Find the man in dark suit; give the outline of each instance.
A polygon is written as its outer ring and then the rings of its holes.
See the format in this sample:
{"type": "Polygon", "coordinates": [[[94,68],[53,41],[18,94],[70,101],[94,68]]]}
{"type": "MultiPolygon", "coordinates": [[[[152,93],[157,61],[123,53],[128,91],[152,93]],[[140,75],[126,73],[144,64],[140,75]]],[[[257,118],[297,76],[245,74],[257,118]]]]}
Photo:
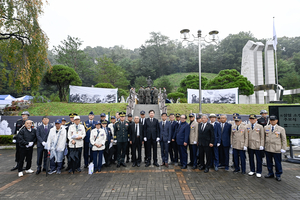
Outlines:
{"type": "Polygon", "coordinates": [[[134,123],[131,123],[129,127],[130,136],[130,140],[132,156],[132,163],[133,161],[132,167],[138,166],[139,167],[140,167],[141,159],[141,149],[143,141],[143,127],[142,123],[139,123],[139,118],[140,117],[136,116],[134,118],[134,123]],[[136,156],[136,152],[138,152],[138,156],[136,156]]]}
{"type": "Polygon", "coordinates": [[[212,150],[213,150],[213,154],[212,152],[213,158],[211,162],[211,166],[215,165],[214,166],[215,171],[218,171],[219,159],[219,151],[218,149],[221,143],[221,128],[220,124],[216,121],[217,117],[215,114],[210,114],[209,119],[210,117],[210,122],[214,128],[214,142],[212,150]]]}
{"type": "Polygon", "coordinates": [[[181,169],[186,169],[187,167],[187,146],[189,141],[190,127],[188,123],[186,122],[187,116],[185,115],[181,115],[180,119],[180,123],[177,129],[176,141],[178,146],[179,146],[180,157],[181,167],[182,165],[181,169]]]}
{"type": "Polygon", "coordinates": [[[86,135],[84,139],[84,155],[83,153],[84,161],[84,168],[87,168],[88,164],[93,161],[92,150],[93,149],[89,147],[90,141],[90,136],[91,130],[95,129],[96,121],[92,120],[94,119],[94,115],[93,111],[91,111],[88,116],[89,118],[89,120],[85,121],[84,124],[85,129],[86,133],[86,135]]]}
{"type": "Polygon", "coordinates": [[[42,118],[42,122],[43,124],[37,127],[36,135],[37,139],[37,169],[36,174],[38,175],[41,171],[42,159],[43,161],[43,171],[46,171],[46,162],[48,153],[45,147],[47,143],[47,140],[49,132],[52,127],[52,126],[47,123],[49,123],[49,119],[46,115],[42,118]]]}
{"type": "Polygon", "coordinates": [[[201,120],[202,118],[202,124],[199,124],[198,127],[198,133],[199,131],[198,139],[198,143],[200,158],[200,166],[199,170],[205,169],[204,173],[205,173],[209,172],[210,162],[211,164],[211,158],[212,154],[211,153],[214,142],[214,130],[212,125],[208,123],[208,116],[206,115],[202,115],[201,120]],[[206,163],[204,163],[204,153],[206,158],[206,163]]]}
{"type": "Polygon", "coordinates": [[[168,120],[167,122],[167,113],[162,113],[161,116],[162,120],[159,124],[160,130],[160,141],[161,151],[162,163],[162,167],[164,164],[167,168],[168,166],[168,155],[169,145],[171,141],[171,124],[168,120]]]}
{"type": "MultiPolygon", "coordinates": [[[[169,120],[171,121],[169,121],[171,125],[171,141],[169,145],[169,152],[171,163],[172,164],[176,163],[175,162],[175,160],[174,156],[176,157],[175,147],[174,149],[173,147],[173,143],[176,143],[175,140],[173,142],[172,140],[174,133],[175,125],[178,123],[175,121],[175,117],[174,113],[171,113],[169,116],[169,120]]],[[[178,149],[177,151],[177,160],[178,158],[178,149]]]]}
{"type": "Polygon", "coordinates": [[[150,166],[151,158],[151,145],[153,149],[153,165],[159,167],[158,163],[157,162],[157,143],[160,139],[160,135],[159,134],[160,132],[158,119],[154,118],[155,113],[154,110],[150,110],[149,113],[149,119],[148,117],[145,121],[144,128],[144,141],[147,142],[147,161],[145,166],[147,167],[150,166]]]}
{"type": "MultiPolygon", "coordinates": [[[[141,111],[140,112],[140,118],[139,122],[143,125],[143,132],[144,130],[144,126],[146,118],[145,117],[145,111],[143,110],[141,111]]],[[[144,160],[145,164],[147,160],[147,149],[146,144],[148,143],[144,142],[143,141],[144,145],[144,160]]],[[[144,102],[145,104],[145,101],[144,102]]]]}
{"type": "Polygon", "coordinates": [[[172,124],[172,139],[171,144],[174,155],[173,160],[174,163],[178,163],[179,153],[179,148],[176,141],[177,131],[180,124],[180,114],[178,113],[176,113],[176,119],[172,124]]]}
{"type": "Polygon", "coordinates": [[[220,119],[221,121],[221,143],[219,147],[219,153],[220,163],[219,168],[224,168],[225,166],[225,171],[229,171],[229,155],[230,143],[231,129],[232,125],[227,122],[227,116],[225,115],[221,115],[220,119]]]}
{"type": "Polygon", "coordinates": [[[111,156],[112,156],[109,146],[110,148],[110,144],[113,143],[113,139],[111,130],[108,126],[107,128],[107,121],[105,120],[103,121],[102,121],[101,125],[104,130],[106,134],[105,149],[103,153],[104,155],[105,161],[105,163],[106,161],[105,166],[108,167],[110,166],[111,156]]]}

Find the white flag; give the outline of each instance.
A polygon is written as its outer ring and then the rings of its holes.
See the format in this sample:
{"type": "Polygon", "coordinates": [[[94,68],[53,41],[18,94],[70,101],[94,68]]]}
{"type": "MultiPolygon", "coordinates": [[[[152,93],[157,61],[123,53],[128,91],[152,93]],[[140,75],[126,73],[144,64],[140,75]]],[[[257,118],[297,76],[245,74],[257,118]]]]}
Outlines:
{"type": "Polygon", "coordinates": [[[277,48],[277,37],[275,27],[274,17],[273,19],[273,47],[276,52],[277,48]]]}

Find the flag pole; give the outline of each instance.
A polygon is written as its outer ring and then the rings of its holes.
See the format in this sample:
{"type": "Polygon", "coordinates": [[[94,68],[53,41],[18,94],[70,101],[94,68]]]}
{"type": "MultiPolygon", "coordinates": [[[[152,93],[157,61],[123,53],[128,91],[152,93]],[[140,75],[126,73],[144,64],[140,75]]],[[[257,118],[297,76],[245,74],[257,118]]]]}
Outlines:
{"type": "Polygon", "coordinates": [[[279,101],[279,94],[278,79],[278,74],[277,59],[277,37],[275,27],[275,21],[274,23],[275,17],[273,17],[273,45],[275,52],[275,60],[276,76],[276,91],[277,91],[276,93],[277,101],[279,101]]]}

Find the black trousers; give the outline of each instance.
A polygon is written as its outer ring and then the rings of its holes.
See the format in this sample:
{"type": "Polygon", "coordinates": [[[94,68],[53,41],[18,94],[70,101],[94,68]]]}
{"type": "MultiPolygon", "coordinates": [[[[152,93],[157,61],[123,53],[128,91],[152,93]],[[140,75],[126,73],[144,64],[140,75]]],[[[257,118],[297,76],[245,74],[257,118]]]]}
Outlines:
{"type": "Polygon", "coordinates": [[[151,161],[151,146],[153,149],[153,163],[157,163],[157,143],[156,139],[150,139],[148,140],[147,141],[147,162],[150,163],[151,161]]]}
{"type": "MultiPolygon", "coordinates": [[[[127,145],[126,152],[127,160],[130,160],[129,154],[130,156],[130,152],[131,146],[129,141],[127,145]]],[[[132,156],[132,151],[131,153],[131,158],[132,156]]]]}
{"type": "Polygon", "coordinates": [[[128,142],[128,141],[124,142],[117,142],[118,154],[118,164],[123,163],[124,163],[126,151],[127,146],[128,142]]]}
{"type": "Polygon", "coordinates": [[[84,141],[83,153],[84,161],[84,165],[86,166],[91,162],[93,162],[93,157],[92,148],[89,147],[89,143],[91,142],[88,142],[84,141]]]}
{"type": "Polygon", "coordinates": [[[41,166],[43,161],[43,168],[46,169],[46,165],[47,157],[48,153],[47,150],[44,149],[44,147],[38,147],[37,150],[37,169],[40,170],[41,170],[41,166]]]}
{"type": "Polygon", "coordinates": [[[200,163],[200,165],[206,168],[209,168],[211,163],[212,152],[212,148],[208,146],[199,146],[200,163]],[[206,158],[206,164],[204,161],[204,155],[206,158]]]}
{"type": "Polygon", "coordinates": [[[147,159],[147,154],[148,156],[147,152],[148,148],[147,150],[147,143],[148,142],[144,141],[144,160],[146,163],[147,159]]]}
{"type": "Polygon", "coordinates": [[[103,151],[106,164],[107,165],[109,165],[111,160],[111,155],[112,157],[111,152],[113,151],[110,151],[109,147],[110,141],[106,141],[105,144],[105,150],[103,151]]]}
{"type": "MultiPolygon", "coordinates": [[[[77,151],[77,155],[80,157],[75,161],[76,165],[75,163],[76,169],[77,169],[81,167],[81,163],[82,151],[82,147],[78,147],[80,148],[69,148],[70,151],[77,151]]],[[[70,161],[67,163],[70,164],[69,167],[72,168],[70,161]]]]}
{"type": "Polygon", "coordinates": [[[117,145],[113,145],[113,147],[111,147],[115,150],[113,150],[113,154],[114,158],[112,160],[113,162],[117,161],[118,153],[118,149],[117,145]]]}
{"type": "Polygon", "coordinates": [[[176,142],[177,141],[171,141],[171,145],[170,145],[173,156],[172,154],[172,157],[170,152],[171,161],[174,162],[178,162],[178,157],[179,151],[178,146],[176,142]]]}
{"type": "Polygon", "coordinates": [[[18,142],[16,142],[16,150],[15,157],[15,161],[18,165],[20,158],[20,147],[18,142]]]}
{"type": "Polygon", "coordinates": [[[138,137],[137,141],[136,141],[133,143],[132,144],[131,150],[132,154],[132,162],[138,164],[136,163],[141,163],[141,151],[142,143],[138,137]],[[136,157],[136,153],[137,151],[138,155],[136,157]]]}
{"type": "Polygon", "coordinates": [[[18,166],[18,171],[21,172],[23,171],[24,160],[26,156],[26,163],[27,161],[26,167],[25,169],[27,170],[31,168],[32,162],[33,147],[28,148],[24,148],[20,147],[20,152],[19,150],[20,156],[18,166]]]}

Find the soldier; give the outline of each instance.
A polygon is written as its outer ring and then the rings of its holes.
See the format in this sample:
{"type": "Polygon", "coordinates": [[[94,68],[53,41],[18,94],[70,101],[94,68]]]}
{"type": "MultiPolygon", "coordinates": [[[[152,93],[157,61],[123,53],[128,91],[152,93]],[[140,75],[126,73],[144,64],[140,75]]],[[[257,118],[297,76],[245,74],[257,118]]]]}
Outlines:
{"type": "Polygon", "coordinates": [[[110,165],[111,156],[110,145],[113,141],[111,129],[108,127],[107,126],[107,121],[105,121],[107,120],[103,121],[101,125],[102,125],[102,129],[105,131],[106,137],[105,145],[105,149],[103,153],[104,153],[105,163],[106,161],[105,166],[107,167],[111,166],[110,165]]]}
{"type": "Polygon", "coordinates": [[[64,127],[66,123],[66,119],[65,118],[61,118],[62,123],[60,124],[64,127]]]}
{"type": "MultiPolygon", "coordinates": [[[[113,146],[111,152],[112,150],[111,154],[113,155],[113,159],[111,159],[111,163],[113,163],[114,164],[116,160],[117,162],[117,143],[113,141],[113,146]]],[[[115,133],[114,129],[114,125],[116,122],[116,118],[115,116],[111,116],[111,122],[108,126],[110,129],[112,134],[112,138],[114,138],[115,133]]]]}
{"type": "Polygon", "coordinates": [[[101,129],[101,123],[102,122],[98,121],[96,123],[96,128],[91,131],[90,138],[90,142],[92,146],[93,156],[94,172],[101,172],[102,164],[103,152],[105,148],[106,137],[105,130],[101,129]]]}
{"type": "Polygon", "coordinates": [[[163,99],[167,100],[165,99],[167,99],[167,94],[165,86],[163,89],[163,99]]]}
{"type": "MultiPolygon", "coordinates": [[[[145,116],[145,111],[143,110],[141,111],[140,112],[140,117],[141,117],[139,121],[143,126],[142,126],[144,129],[145,119],[146,119],[145,116]]],[[[145,164],[147,160],[147,146],[146,148],[147,143],[146,142],[142,142],[144,143],[144,160],[145,164]]]]}
{"type": "Polygon", "coordinates": [[[235,125],[235,117],[238,117],[240,115],[237,113],[233,113],[233,120],[229,122],[232,126],[235,125]]]}
{"type": "MultiPolygon", "coordinates": [[[[67,157],[67,161],[68,165],[66,169],[66,171],[70,170],[69,156],[70,152],[69,143],[68,134],[68,130],[70,126],[74,124],[74,117],[78,115],[75,113],[71,113],[69,114],[70,122],[67,122],[65,125],[66,133],[67,131],[66,138],[67,136],[66,141],[67,141],[66,144],[68,152],[66,156],[67,157]]],[[[64,161],[63,159],[63,163],[64,165],[64,161]]]]}
{"type": "MultiPolygon", "coordinates": [[[[131,148],[131,145],[129,140],[128,142],[126,152],[126,158],[127,156],[126,163],[129,163],[130,161],[130,156],[129,158],[130,153],[129,152],[131,148]]],[[[127,121],[129,124],[129,125],[135,122],[131,121],[133,120],[133,117],[131,113],[130,112],[127,116],[127,121]]],[[[129,135],[128,136],[129,138],[129,135]]],[[[131,156],[132,158],[132,155],[131,156]]]]}
{"type": "Polygon", "coordinates": [[[90,148],[90,136],[91,130],[95,129],[96,121],[94,121],[94,115],[93,111],[91,111],[88,116],[89,118],[89,120],[85,121],[84,124],[85,129],[86,133],[86,135],[84,139],[84,158],[84,168],[87,168],[88,164],[93,161],[92,148],[90,148]]]}
{"type": "Polygon", "coordinates": [[[259,179],[261,177],[262,169],[262,163],[261,152],[264,148],[264,133],[263,126],[257,123],[257,119],[255,114],[250,114],[249,117],[250,124],[247,124],[246,127],[248,135],[248,152],[249,156],[250,172],[247,174],[250,176],[254,175],[256,171],[256,175],[259,179]],[[256,157],[256,170],[255,172],[254,157],[254,153],[256,157]]]}
{"type": "Polygon", "coordinates": [[[174,164],[178,163],[179,155],[180,154],[179,150],[180,150],[176,140],[177,138],[177,131],[180,124],[180,116],[182,116],[178,113],[176,113],[175,116],[176,120],[174,125],[173,123],[172,132],[172,143],[171,141],[172,148],[174,152],[174,158],[173,160],[174,164]]]}
{"type": "Polygon", "coordinates": [[[159,92],[157,88],[156,87],[155,85],[154,87],[154,102],[152,103],[157,104],[158,104],[158,94],[159,92]]]}
{"type": "Polygon", "coordinates": [[[139,104],[144,104],[143,98],[144,96],[144,91],[143,86],[141,86],[138,92],[139,104]]]}
{"type": "Polygon", "coordinates": [[[154,99],[154,87],[152,87],[151,90],[150,94],[151,96],[151,102],[149,103],[154,104],[153,97],[154,99]]]}
{"type": "Polygon", "coordinates": [[[151,102],[151,92],[149,87],[148,86],[145,90],[146,104],[150,104],[151,102]]]}
{"type": "Polygon", "coordinates": [[[241,160],[242,175],[243,174],[245,174],[246,167],[245,152],[247,150],[248,142],[248,133],[246,133],[246,126],[244,125],[242,125],[241,117],[240,116],[236,116],[234,120],[235,120],[235,125],[232,125],[231,130],[231,145],[233,149],[234,165],[235,168],[234,173],[238,173],[240,171],[239,160],[239,156],[241,160]]]}
{"type": "Polygon", "coordinates": [[[20,157],[20,147],[18,138],[18,134],[20,130],[24,125],[26,120],[27,120],[30,115],[28,111],[24,111],[23,113],[22,111],[21,117],[22,115],[22,119],[17,120],[16,125],[15,132],[14,130],[13,143],[17,144],[16,145],[16,148],[15,159],[16,165],[10,170],[13,171],[15,170],[18,169],[18,165],[20,157]]]}
{"type": "Polygon", "coordinates": [[[217,116],[217,119],[218,123],[221,123],[221,115],[219,114],[215,115],[217,116]]]}
{"type": "Polygon", "coordinates": [[[107,120],[106,119],[106,114],[105,113],[101,113],[100,116],[100,121],[102,125],[102,122],[106,120],[108,122],[106,123],[109,124],[110,124],[110,121],[107,120]]]}
{"type": "Polygon", "coordinates": [[[115,142],[117,142],[118,154],[118,161],[117,165],[118,169],[121,165],[125,167],[126,167],[126,164],[124,163],[126,151],[126,149],[129,137],[128,138],[128,133],[129,123],[126,121],[125,120],[126,113],[125,112],[121,112],[119,113],[120,117],[120,121],[119,121],[115,123],[114,128],[115,133],[114,138],[115,142]]]}
{"type": "Polygon", "coordinates": [[[272,115],[271,117],[270,115],[270,125],[268,125],[264,127],[265,139],[265,151],[267,162],[268,174],[264,177],[267,178],[272,178],[274,177],[273,166],[273,158],[275,162],[275,167],[276,173],[275,171],[276,179],[277,181],[281,181],[282,167],[281,163],[282,157],[282,153],[286,153],[286,136],[285,129],[277,124],[278,120],[277,116],[272,115]]]}

